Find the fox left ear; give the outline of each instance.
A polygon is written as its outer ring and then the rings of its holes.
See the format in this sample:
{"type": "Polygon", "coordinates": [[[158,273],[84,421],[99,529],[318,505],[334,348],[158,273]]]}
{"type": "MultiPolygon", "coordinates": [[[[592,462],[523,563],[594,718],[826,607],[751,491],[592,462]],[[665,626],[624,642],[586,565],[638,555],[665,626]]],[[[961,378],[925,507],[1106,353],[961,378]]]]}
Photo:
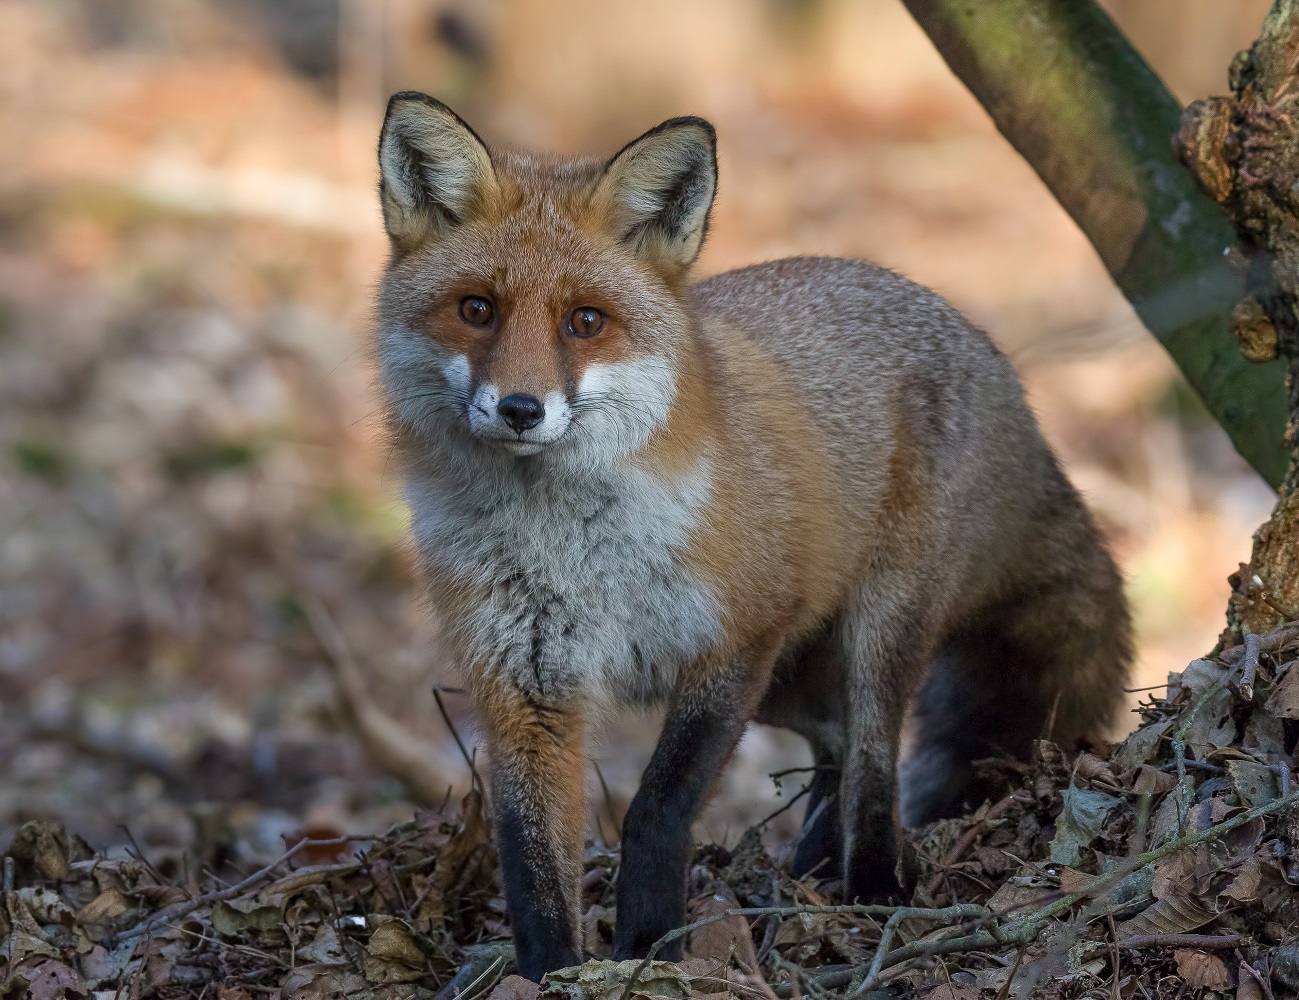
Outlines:
{"type": "Polygon", "coordinates": [[[704,243],[717,184],[716,134],[712,124],[699,117],[671,118],[627,145],[609,161],[595,191],[594,201],[605,208],[619,237],[632,245],[637,253],[651,258],[673,272],[684,272],[697,258],[704,243]]]}

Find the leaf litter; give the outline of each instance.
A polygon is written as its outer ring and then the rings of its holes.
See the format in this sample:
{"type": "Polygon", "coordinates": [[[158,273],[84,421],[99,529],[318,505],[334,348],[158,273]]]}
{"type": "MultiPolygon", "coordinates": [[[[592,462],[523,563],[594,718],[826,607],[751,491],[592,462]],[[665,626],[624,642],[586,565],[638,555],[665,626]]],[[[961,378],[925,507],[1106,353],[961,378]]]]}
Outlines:
{"type": "Polygon", "coordinates": [[[768,1000],[821,995],[945,998],[1006,997],[1180,997],[1187,991],[1240,998],[1296,996],[1299,989],[1299,795],[1293,782],[1298,734],[1291,697],[1299,671],[1299,625],[1251,640],[1260,650],[1250,686],[1238,684],[1247,649],[1237,644],[1170,676],[1166,692],[1141,704],[1142,725],[1121,743],[1075,753],[1041,740],[1028,766],[990,759],[982,765],[1012,779],[1008,795],[965,816],[910,832],[920,874],[908,907],[835,905],[831,886],[795,881],[753,828],[732,846],[700,845],[689,874],[691,927],[674,932],[687,940],[685,961],[615,961],[611,955],[618,853],[597,841],[589,846],[583,888],[585,965],[551,974],[540,988],[513,974],[509,926],[483,795],[472,790],[453,811],[421,810],[411,820],[369,837],[298,838],[277,860],[231,886],[212,878],[169,879],[142,858],[107,858],[55,822],[32,821],[19,828],[5,850],[0,930],[0,998],[116,997],[453,998],[496,1000],[733,997],[768,1000]]]}

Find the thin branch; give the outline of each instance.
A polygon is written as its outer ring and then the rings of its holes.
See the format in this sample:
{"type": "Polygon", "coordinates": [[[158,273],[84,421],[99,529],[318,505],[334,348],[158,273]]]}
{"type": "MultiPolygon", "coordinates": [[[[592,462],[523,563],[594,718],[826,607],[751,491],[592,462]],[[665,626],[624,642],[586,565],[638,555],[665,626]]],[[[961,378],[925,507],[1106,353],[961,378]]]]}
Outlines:
{"type": "Polygon", "coordinates": [[[439,711],[447,727],[451,733],[470,771],[472,783],[483,797],[485,806],[487,803],[486,788],[476,768],[476,754],[470,754],[457,729],[442,699],[442,689],[436,686],[432,690],[439,711]]]}
{"type": "MultiPolygon", "coordinates": [[[[785,917],[803,915],[824,915],[889,916],[900,910],[913,910],[917,908],[867,904],[844,904],[840,905],[799,905],[787,907],[763,907],[729,908],[670,931],[656,940],[625,985],[620,1000],[628,1000],[641,976],[662,948],[698,929],[721,920],[739,917],[785,917]]],[[[978,910],[981,915],[988,916],[987,908],[971,906],[971,910],[978,910]]]]}
{"type": "Polygon", "coordinates": [[[1235,934],[1216,935],[1212,934],[1177,933],[1137,935],[1119,942],[1119,948],[1125,950],[1136,950],[1152,948],[1180,948],[1229,949],[1249,944],[1252,940],[1245,935],[1235,934]]]}
{"type": "Polygon", "coordinates": [[[279,867],[307,848],[316,847],[339,846],[367,838],[342,836],[328,839],[302,839],[268,865],[232,886],[171,905],[160,910],[144,921],[118,935],[117,940],[122,941],[137,937],[187,915],[202,906],[217,903],[237,896],[268,878],[279,867]]]}

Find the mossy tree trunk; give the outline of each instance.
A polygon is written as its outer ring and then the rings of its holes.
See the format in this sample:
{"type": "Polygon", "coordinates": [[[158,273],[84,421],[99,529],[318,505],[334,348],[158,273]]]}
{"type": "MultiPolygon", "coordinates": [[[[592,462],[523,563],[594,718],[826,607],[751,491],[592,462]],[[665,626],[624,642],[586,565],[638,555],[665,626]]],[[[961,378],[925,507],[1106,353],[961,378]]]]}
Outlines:
{"type": "Polygon", "coordinates": [[[1196,101],[1184,113],[1176,149],[1204,191],[1219,203],[1234,225],[1243,253],[1239,263],[1247,294],[1235,311],[1233,330],[1245,356],[1262,365],[1285,364],[1291,416],[1286,434],[1290,464],[1271,518],[1255,535],[1251,561],[1231,577],[1233,592],[1229,608],[1229,626],[1240,632],[1266,633],[1283,619],[1299,619],[1299,126],[1299,1],[1276,0],[1253,47],[1235,57],[1230,72],[1231,96],[1196,101]]]}
{"type": "Polygon", "coordinates": [[[981,102],[1003,134],[1034,168],[1092,242],[1111,275],[1151,332],[1159,339],[1240,452],[1272,486],[1280,486],[1288,465],[1282,437],[1287,413],[1282,362],[1251,364],[1241,355],[1228,326],[1243,290],[1226,252],[1233,242],[1232,228],[1212,200],[1199,192],[1176,158],[1170,141],[1178,130],[1181,107],[1106,14],[1090,0],[902,0],[953,70],[981,102]]]}

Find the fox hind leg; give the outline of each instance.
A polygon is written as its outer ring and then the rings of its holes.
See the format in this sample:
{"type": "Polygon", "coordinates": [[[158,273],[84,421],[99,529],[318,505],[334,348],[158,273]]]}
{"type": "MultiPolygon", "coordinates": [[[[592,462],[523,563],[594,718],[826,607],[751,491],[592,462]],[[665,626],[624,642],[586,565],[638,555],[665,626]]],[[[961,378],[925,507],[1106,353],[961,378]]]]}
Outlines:
{"type": "Polygon", "coordinates": [[[829,623],[816,634],[781,655],[756,716],[756,721],[794,731],[806,739],[812,751],[813,767],[804,822],[791,869],[795,878],[840,879],[842,872],[842,831],[840,819],[840,775],[842,767],[844,739],[844,667],[834,623],[829,623]]]}
{"type": "Polygon", "coordinates": [[[924,617],[925,601],[907,599],[899,581],[878,580],[846,616],[841,638],[848,678],[845,752],[841,781],[841,812],[843,832],[844,900],[857,901],[905,900],[910,879],[908,849],[899,821],[897,803],[897,760],[905,709],[930,657],[932,628],[924,617]]]}

